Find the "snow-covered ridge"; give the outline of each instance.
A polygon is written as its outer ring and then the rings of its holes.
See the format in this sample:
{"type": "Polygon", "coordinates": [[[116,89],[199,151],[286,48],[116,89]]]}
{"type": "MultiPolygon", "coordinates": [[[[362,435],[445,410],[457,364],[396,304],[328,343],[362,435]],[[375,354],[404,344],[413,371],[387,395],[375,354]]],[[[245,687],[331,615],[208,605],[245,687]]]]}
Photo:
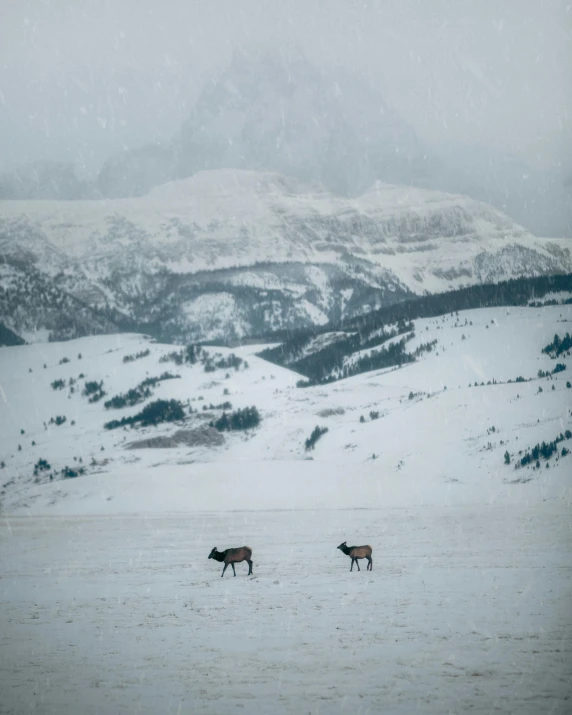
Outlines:
{"type": "MultiPolygon", "coordinates": [[[[284,327],[297,327],[338,317],[342,313],[352,315],[412,293],[437,292],[478,282],[490,282],[518,276],[572,271],[572,258],[567,241],[536,238],[494,208],[464,196],[378,183],[355,200],[335,196],[316,185],[310,185],[270,172],[222,170],[201,172],[190,178],[167,183],[141,198],[100,201],[0,201],[0,256],[16,273],[31,270],[54,282],[54,287],[96,309],[114,310],[137,323],[167,325],[176,339],[228,337],[231,327],[235,336],[284,327]],[[198,299],[204,294],[225,295],[227,319],[210,326],[207,315],[203,324],[198,299]]],[[[39,314],[13,319],[4,305],[0,318],[15,332],[51,326],[39,314]]]]}
{"type": "MultiPolygon", "coordinates": [[[[337,256],[333,241],[339,238],[347,250],[358,250],[376,262],[385,265],[389,254],[405,250],[411,242],[465,238],[479,239],[481,249],[494,246],[494,239],[505,239],[541,242],[496,209],[466,197],[434,191],[378,183],[361,197],[349,199],[334,196],[318,186],[310,186],[274,173],[231,170],[201,172],[193,177],[167,183],[141,198],[100,201],[54,202],[50,201],[2,202],[0,206],[4,228],[33,225],[55,250],[65,251],[66,256],[84,260],[113,255],[119,250],[140,244],[165,260],[171,248],[174,269],[193,270],[224,268],[241,262],[289,260],[295,248],[304,257],[334,261],[337,256]],[[375,256],[377,244],[386,244],[383,259],[375,256]],[[293,247],[293,233],[300,237],[293,247]],[[226,247],[224,255],[215,249],[226,247]]],[[[2,250],[16,250],[10,243],[22,245],[25,237],[3,235],[2,250]]]]}

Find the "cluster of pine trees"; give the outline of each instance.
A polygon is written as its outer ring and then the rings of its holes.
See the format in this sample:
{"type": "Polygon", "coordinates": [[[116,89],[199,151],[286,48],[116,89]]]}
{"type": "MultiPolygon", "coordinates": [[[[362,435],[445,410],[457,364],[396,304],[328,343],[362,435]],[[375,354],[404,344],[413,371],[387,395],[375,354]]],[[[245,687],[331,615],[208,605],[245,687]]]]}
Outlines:
{"type": "Polygon", "coordinates": [[[186,347],[179,351],[173,351],[164,355],[160,358],[159,362],[173,362],[177,365],[189,364],[192,365],[196,364],[204,353],[203,349],[200,345],[192,344],[186,345],[186,347]]]}
{"type": "Polygon", "coordinates": [[[309,451],[314,449],[317,442],[324,434],[328,432],[328,428],[324,427],[316,426],[312,432],[309,438],[305,439],[305,450],[309,451]]]}
{"type": "Polygon", "coordinates": [[[103,398],[106,394],[103,388],[103,381],[98,382],[96,381],[86,381],[84,386],[83,395],[88,397],[89,402],[92,403],[96,402],[103,398]]]}
{"type": "Polygon", "coordinates": [[[71,468],[66,465],[65,467],[58,471],[52,471],[52,466],[45,459],[41,458],[35,463],[33,473],[35,477],[39,477],[41,474],[49,472],[49,479],[53,480],[54,476],[58,476],[58,474],[63,478],[73,478],[85,474],[85,466],[71,468]]]}
{"type": "Polygon", "coordinates": [[[557,363],[555,367],[552,371],[546,371],[539,369],[537,374],[538,378],[545,378],[557,374],[566,370],[566,365],[563,363],[557,363]]]}
{"type": "Polygon", "coordinates": [[[209,357],[204,360],[204,368],[205,372],[213,372],[219,369],[235,369],[237,372],[243,364],[246,369],[248,367],[248,363],[233,353],[232,353],[225,357],[221,355],[216,356],[213,358],[209,357]]]}
{"type": "Polygon", "coordinates": [[[542,352],[547,354],[551,357],[556,358],[564,353],[568,353],[572,347],[572,336],[567,332],[563,338],[560,338],[558,334],[555,334],[553,341],[543,348],[542,352]]]}
{"type": "Polygon", "coordinates": [[[129,425],[133,426],[137,424],[143,426],[156,425],[160,423],[178,421],[184,420],[185,416],[183,405],[180,401],[172,399],[170,400],[162,400],[160,399],[146,405],[139,413],[130,417],[125,417],[120,420],[113,420],[104,424],[104,428],[110,430],[129,425]]]}
{"type": "Polygon", "coordinates": [[[156,386],[161,381],[180,378],[180,375],[174,375],[168,372],[164,372],[160,377],[150,377],[145,379],[135,387],[130,389],[126,393],[122,393],[113,397],[104,403],[105,409],[120,409],[129,406],[133,406],[142,402],[153,395],[151,388],[156,386]]]}
{"type": "Polygon", "coordinates": [[[134,354],[125,355],[123,358],[123,362],[126,363],[134,362],[136,360],[144,358],[150,355],[150,351],[151,350],[147,349],[134,354]]]}
{"type": "Polygon", "coordinates": [[[229,414],[223,412],[222,416],[210,424],[220,431],[244,430],[256,427],[261,421],[260,414],[256,406],[239,409],[229,414]]]}
{"type": "MultiPolygon", "coordinates": [[[[550,442],[543,442],[535,445],[530,451],[526,452],[520,460],[520,464],[523,466],[533,463],[537,463],[541,457],[547,461],[553,454],[558,452],[558,445],[565,440],[568,440],[572,438],[572,432],[566,429],[565,433],[562,433],[550,442]]],[[[569,449],[563,448],[561,454],[564,456],[569,453],[569,449]]]]}

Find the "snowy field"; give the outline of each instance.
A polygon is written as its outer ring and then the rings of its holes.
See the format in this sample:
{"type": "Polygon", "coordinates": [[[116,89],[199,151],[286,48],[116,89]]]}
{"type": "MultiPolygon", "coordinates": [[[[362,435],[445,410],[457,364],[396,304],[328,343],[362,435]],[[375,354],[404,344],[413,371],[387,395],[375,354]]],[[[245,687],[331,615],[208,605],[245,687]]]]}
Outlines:
{"type": "Polygon", "coordinates": [[[552,501],[528,507],[414,507],[409,509],[233,512],[160,517],[6,518],[1,524],[2,577],[2,713],[272,713],[456,713],[467,712],[570,713],[572,560],[569,509],[552,501]],[[244,563],[221,580],[219,564],[206,560],[211,547],[245,543],[253,546],[254,578],[247,577],[244,563]],[[350,560],[334,547],[345,539],[373,544],[374,571],[349,572],[350,560]]]}
{"type": "Polygon", "coordinates": [[[556,360],[541,352],[557,333],[571,332],[572,305],[538,308],[486,309],[418,321],[408,350],[435,339],[435,350],[401,369],[376,371],[317,388],[296,389],[297,374],[256,358],[257,345],[235,350],[250,366],[230,373],[158,361],[173,348],[134,334],[0,349],[0,597],[0,713],[81,713],[415,713],[572,713],[572,454],[515,470],[521,453],[572,428],[572,364],[566,353],[556,360]],[[166,370],[182,376],[156,385],[153,398],[178,399],[194,409],[183,424],[105,431],[102,423],[142,409],[109,410],[81,395],[85,380],[103,381],[106,399],[166,370]],[[180,429],[204,431],[225,399],[237,409],[255,404],[263,417],[259,427],[246,433],[225,433],[222,443],[132,450],[131,441],[170,435],[180,429]],[[215,544],[220,549],[248,544],[253,550],[254,578],[241,563],[235,579],[207,556],[215,544]],[[350,560],[335,548],[343,541],[373,546],[374,571],[349,572],[350,560]],[[303,443],[317,424],[329,428],[310,453],[303,443]],[[86,475],[62,480],[58,470],[82,464],[86,475]],[[39,458],[48,460],[57,477],[32,473],[39,458]],[[567,365],[563,371],[539,379],[538,371],[552,372],[558,361],[567,365]],[[124,364],[123,357],[148,350],[148,356],[124,364]],[[59,427],[49,421],[59,414],[68,417],[59,427]],[[50,387],[64,379],[64,390],[50,387]]]}

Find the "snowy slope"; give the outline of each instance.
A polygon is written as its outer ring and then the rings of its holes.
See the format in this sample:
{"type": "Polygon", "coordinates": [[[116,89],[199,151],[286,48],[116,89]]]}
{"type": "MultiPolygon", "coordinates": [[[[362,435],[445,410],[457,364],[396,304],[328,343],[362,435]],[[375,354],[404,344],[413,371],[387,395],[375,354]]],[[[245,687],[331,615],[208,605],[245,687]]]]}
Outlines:
{"type": "Polygon", "coordinates": [[[169,340],[229,339],[286,328],[293,329],[357,314],[411,295],[515,277],[572,271],[572,259],[567,241],[537,239],[495,209],[468,198],[432,191],[380,184],[353,200],[333,196],[323,189],[267,172],[223,170],[202,172],[189,179],[168,183],[139,199],[69,202],[0,202],[0,254],[4,261],[0,299],[0,319],[17,333],[48,329],[58,338],[110,330],[103,325],[110,320],[123,331],[141,325],[169,340]],[[57,311],[64,298],[81,306],[81,315],[74,321],[73,310],[57,311]],[[36,300],[36,294],[50,292],[54,295],[49,302],[36,300]],[[42,281],[49,283],[49,288],[35,286],[42,281]]]}
{"type": "Polygon", "coordinates": [[[554,463],[551,470],[516,469],[503,463],[506,449],[516,460],[518,453],[571,428],[568,369],[548,379],[537,379],[538,370],[551,371],[557,362],[540,351],[558,333],[569,331],[572,309],[569,305],[538,308],[483,309],[440,318],[415,321],[416,337],[407,344],[411,351],[421,342],[437,339],[434,351],[401,368],[363,374],[325,386],[297,389],[298,374],[265,362],[253,355],[260,345],[235,350],[250,366],[206,373],[203,367],[157,362],[173,347],[156,344],[138,335],[99,336],[66,343],[0,349],[3,406],[0,416],[5,511],[106,512],[237,508],[354,505],[384,503],[472,503],[490,498],[535,497],[546,490],[559,498],[570,496],[569,486],[562,480],[568,460],[554,463]],[[180,399],[194,410],[183,425],[104,431],[103,422],[139,412],[141,405],[111,411],[102,407],[105,400],[167,370],[182,376],[159,384],[152,399],[180,399]],[[234,409],[256,405],[263,417],[260,427],[243,433],[225,433],[222,445],[201,438],[198,444],[167,449],[128,449],[129,443],[159,435],[171,436],[179,429],[202,431],[223,412],[219,405],[228,400],[234,409]],[[42,457],[56,470],[83,465],[91,476],[45,484],[48,475],[33,476],[33,465],[42,457]],[[103,381],[105,399],[91,405],[81,391],[86,380],[103,381]],[[330,428],[310,453],[303,446],[316,424],[330,428]],[[53,380],[77,378],[73,391],[51,389],[53,380]],[[123,356],[149,349],[149,356],[124,364],[123,356]],[[58,414],[68,417],[64,425],[49,424],[58,414]],[[515,487],[512,482],[523,477],[532,481],[515,487]],[[299,481],[304,487],[298,494],[291,486],[299,481]],[[379,412],[379,419],[370,420],[370,412],[379,412]],[[344,479],[349,468],[353,479],[344,479]],[[517,376],[528,381],[515,383],[517,376]]]}

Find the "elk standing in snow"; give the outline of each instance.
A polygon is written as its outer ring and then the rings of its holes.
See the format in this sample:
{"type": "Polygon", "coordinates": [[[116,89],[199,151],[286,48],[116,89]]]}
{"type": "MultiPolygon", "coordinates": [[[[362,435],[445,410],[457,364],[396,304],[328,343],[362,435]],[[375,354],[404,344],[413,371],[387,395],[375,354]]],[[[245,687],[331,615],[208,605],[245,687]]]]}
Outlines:
{"type": "Polygon", "coordinates": [[[208,558],[210,559],[214,559],[225,564],[221,576],[223,576],[229,564],[232,566],[234,576],[236,576],[234,563],[239,563],[243,561],[247,561],[249,568],[248,575],[252,575],[252,568],[253,564],[251,559],[252,555],[252,549],[247,546],[243,546],[243,547],[227,549],[221,552],[217,551],[216,547],[213,548],[208,558]]]}
{"type": "Polygon", "coordinates": [[[348,547],[346,542],[344,542],[337,547],[345,554],[351,557],[351,566],[350,570],[351,572],[355,561],[359,572],[360,569],[358,560],[360,559],[367,558],[368,562],[367,570],[372,570],[372,547],[368,545],[360,546],[354,546],[348,547]]]}

